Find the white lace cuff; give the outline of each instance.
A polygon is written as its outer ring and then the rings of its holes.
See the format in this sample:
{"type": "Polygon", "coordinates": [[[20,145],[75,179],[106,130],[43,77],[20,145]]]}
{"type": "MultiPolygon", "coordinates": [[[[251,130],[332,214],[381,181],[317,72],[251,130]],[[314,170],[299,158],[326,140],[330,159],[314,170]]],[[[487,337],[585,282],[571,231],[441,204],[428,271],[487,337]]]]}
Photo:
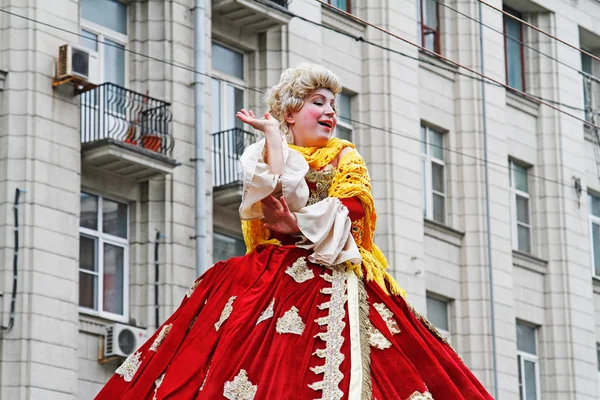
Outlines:
{"type": "Polygon", "coordinates": [[[264,160],[264,153],[266,142],[264,138],[248,147],[241,156],[241,161],[243,172],[243,190],[242,201],[239,209],[240,219],[245,220],[264,218],[261,201],[278,189],[280,183],[282,193],[291,211],[298,211],[306,204],[309,194],[309,190],[304,178],[309,168],[307,162],[301,154],[290,149],[285,140],[282,136],[282,145],[284,166],[282,175],[274,174],[264,160]]]}
{"type": "Polygon", "coordinates": [[[359,250],[351,233],[351,222],[348,209],[344,206],[338,198],[330,197],[309,206],[304,207],[295,214],[298,220],[298,225],[304,237],[296,243],[297,247],[314,250],[312,254],[308,257],[310,262],[328,266],[335,265],[347,261],[357,264],[362,262],[359,250]]]}

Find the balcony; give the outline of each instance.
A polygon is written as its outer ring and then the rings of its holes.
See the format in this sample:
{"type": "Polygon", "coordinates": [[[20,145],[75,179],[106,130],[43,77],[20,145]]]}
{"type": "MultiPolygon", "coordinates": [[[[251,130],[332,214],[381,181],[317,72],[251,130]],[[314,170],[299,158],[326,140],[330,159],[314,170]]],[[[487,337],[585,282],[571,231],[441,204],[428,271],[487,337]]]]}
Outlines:
{"type": "Polygon", "coordinates": [[[245,32],[261,32],[279,26],[288,24],[291,17],[287,10],[287,5],[289,1],[285,0],[212,0],[212,14],[214,19],[225,24],[230,30],[232,24],[239,28],[243,28],[245,32]]]}
{"type": "Polygon", "coordinates": [[[246,147],[256,141],[256,136],[252,133],[238,128],[234,128],[213,134],[213,198],[214,204],[227,208],[236,209],[241,202],[242,192],[242,170],[240,162],[240,157],[246,147]]]}
{"type": "Polygon", "coordinates": [[[173,138],[169,133],[170,111],[170,104],[132,91],[111,83],[104,83],[93,89],[82,94],[80,112],[82,153],[82,165],[137,182],[142,182],[155,177],[171,173],[178,163],[169,156],[174,145],[173,138]]]}

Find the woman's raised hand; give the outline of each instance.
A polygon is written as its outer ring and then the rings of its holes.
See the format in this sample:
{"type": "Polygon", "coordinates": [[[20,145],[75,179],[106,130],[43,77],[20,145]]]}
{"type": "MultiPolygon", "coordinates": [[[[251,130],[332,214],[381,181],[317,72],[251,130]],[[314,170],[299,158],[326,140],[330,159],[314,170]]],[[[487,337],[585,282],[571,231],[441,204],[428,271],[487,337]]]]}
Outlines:
{"type": "Polygon", "coordinates": [[[267,135],[280,134],[280,130],[279,128],[280,124],[278,120],[271,115],[271,114],[267,112],[264,114],[264,118],[260,119],[256,118],[255,114],[250,110],[242,109],[236,113],[236,117],[243,122],[263,132],[267,135]]]}

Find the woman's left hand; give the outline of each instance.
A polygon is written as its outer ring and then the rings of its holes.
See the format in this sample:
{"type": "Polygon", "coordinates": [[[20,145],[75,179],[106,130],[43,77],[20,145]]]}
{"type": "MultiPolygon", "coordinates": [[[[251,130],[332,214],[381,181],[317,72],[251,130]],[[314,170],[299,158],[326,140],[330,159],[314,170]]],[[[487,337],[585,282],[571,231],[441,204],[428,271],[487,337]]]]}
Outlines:
{"type": "Polygon", "coordinates": [[[300,230],[297,224],[297,217],[290,211],[283,195],[280,200],[279,200],[273,196],[269,196],[260,202],[268,209],[265,213],[265,220],[264,227],[272,231],[284,234],[293,235],[300,233],[300,230]]]}

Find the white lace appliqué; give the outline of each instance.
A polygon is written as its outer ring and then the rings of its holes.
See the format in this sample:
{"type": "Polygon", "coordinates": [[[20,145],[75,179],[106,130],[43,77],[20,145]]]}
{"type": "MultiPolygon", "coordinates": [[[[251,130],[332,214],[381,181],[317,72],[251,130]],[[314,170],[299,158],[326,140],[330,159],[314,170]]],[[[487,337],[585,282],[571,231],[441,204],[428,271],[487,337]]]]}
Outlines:
{"type": "Polygon", "coordinates": [[[185,295],[186,295],[187,298],[190,298],[195,290],[199,285],[202,280],[203,279],[198,279],[193,282],[193,283],[188,289],[185,295]]]}
{"type": "Polygon", "coordinates": [[[369,333],[369,342],[371,346],[381,350],[387,349],[387,348],[391,347],[391,342],[377,329],[371,325],[369,333]]]}
{"type": "Polygon", "coordinates": [[[134,376],[141,364],[140,356],[141,358],[141,352],[136,352],[131,354],[115,372],[116,374],[121,375],[126,382],[131,382],[134,376]]]}
{"type": "Polygon", "coordinates": [[[344,339],[342,333],[345,326],[343,319],[345,315],[346,289],[346,278],[343,268],[333,268],[332,275],[324,274],[320,275],[326,280],[332,283],[332,287],[321,289],[322,293],[331,295],[330,301],[319,305],[319,309],[329,309],[329,314],[325,317],[319,318],[315,321],[321,326],[326,325],[328,331],[319,333],[315,336],[326,342],[326,349],[317,349],[314,354],[321,358],[325,359],[324,365],[311,367],[311,371],[317,374],[323,374],[323,379],[308,386],[314,390],[322,390],[322,400],[338,400],[342,398],[344,394],[339,388],[339,383],[343,380],[343,375],[340,370],[340,366],[344,359],[341,349],[344,339]]]}
{"type": "Polygon", "coordinates": [[[268,319],[273,317],[274,313],[274,303],[275,299],[273,298],[268,307],[262,312],[257,321],[256,324],[257,325],[261,322],[268,319]]]}
{"type": "Polygon", "coordinates": [[[423,393],[417,391],[413,393],[407,400],[434,400],[432,396],[428,391],[423,393]]]}
{"type": "Polygon", "coordinates": [[[172,327],[172,323],[162,327],[161,331],[160,332],[156,337],[154,341],[149,350],[151,351],[155,351],[156,352],[162,343],[169,333],[172,327]]]}
{"type": "Polygon", "coordinates": [[[401,332],[397,322],[394,317],[392,312],[382,303],[374,303],[373,305],[380,315],[385,322],[388,328],[392,334],[397,334],[401,332]]]}
{"type": "Polygon", "coordinates": [[[214,324],[216,331],[218,331],[224,322],[228,319],[231,314],[233,310],[233,309],[232,305],[237,296],[233,296],[229,298],[229,299],[221,313],[219,321],[218,321],[214,324]]]}
{"type": "Polygon", "coordinates": [[[166,373],[163,373],[155,382],[155,388],[153,398],[153,400],[157,400],[157,394],[158,390],[162,384],[163,381],[166,373]]]}
{"type": "Polygon", "coordinates": [[[284,313],[284,315],[277,320],[276,331],[281,334],[288,333],[302,335],[305,325],[298,313],[298,309],[292,305],[291,309],[284,313]]]}
{"type": "Polygon", "coordinates": [[[300,257],[294,262],[292,266],[288,267],[285,272],[293,278],[297,283],[301,283],[314,278],[314,274],[312,269],[308,268],[306,261],[306,257],[300,257]]]}
{"type": "Polygon", "coordinates": [[[224,397],[230,400],[253,400],[256,394],[257,390],[257,385],[254,385],[248,380],[247,373],[243,368],[236,377],[231,381],[226,382],[224,386],[224,391],[223,393],[224,397]]]}

